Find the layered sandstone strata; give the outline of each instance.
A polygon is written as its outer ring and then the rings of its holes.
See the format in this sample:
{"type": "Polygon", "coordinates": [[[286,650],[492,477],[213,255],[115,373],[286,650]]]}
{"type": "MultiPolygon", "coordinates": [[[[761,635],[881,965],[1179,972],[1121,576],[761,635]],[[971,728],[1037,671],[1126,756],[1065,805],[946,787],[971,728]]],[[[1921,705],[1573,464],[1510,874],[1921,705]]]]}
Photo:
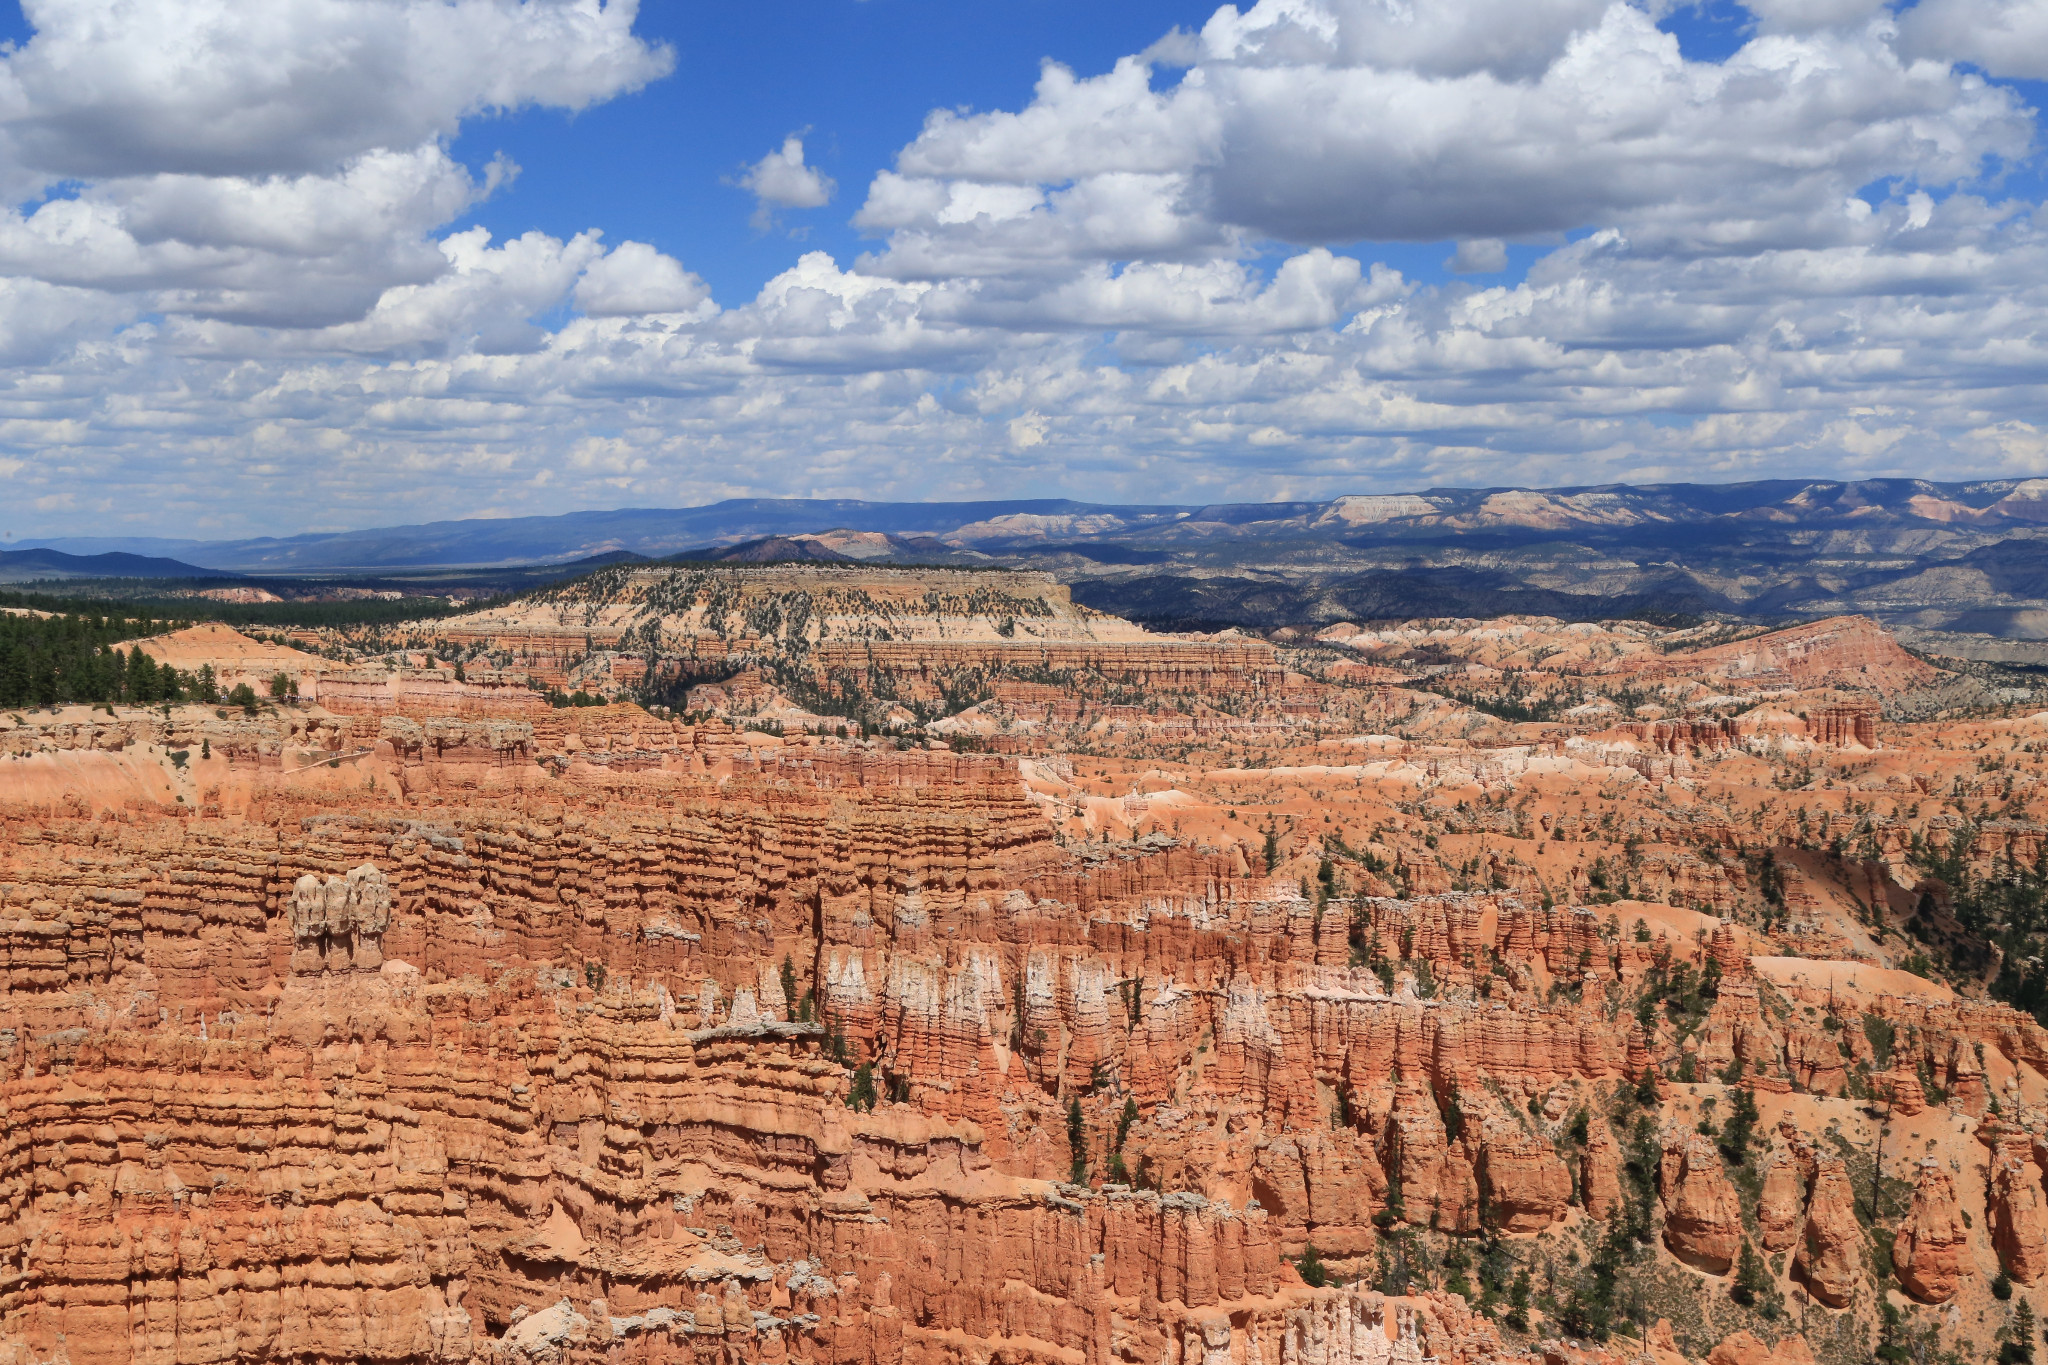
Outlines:
{"type": "MultiPolygon", "coordinates": [[[[1997,1249],[2018,1280],[2039,1276],[2048,1037],[2026,1014],[1889,966],[1919,897],[1944,893],[1910,870],[1931,839],[1980,876],[2041,846],[2017,769],[1994,775],[1979,743],[2024,756],[2033,731],[1969,731],[1914,757],[1856,749],[1853,716],[1822,754],[1812,734],[1635,720],[1508,741],[1474,710],[1284,675],[1260,696],[1263,646],[1148,638],[1170,667],[1108,702],[1043,671],[991,683],[990,703],[1086,738],[1022,759],[756,732],[626,706],[12,718],[14,769],[154,763],[171,787],[152,799],[2,804],[0,873],[0,1361],[661,1361],[686,1354],[736,1365],[1344,1365],[1546,1359],[1615,1365],[1638,1351],[1564,1326],[1597,1283],[1587,1255],[1625,1249],[1618,1274],[1688,1287],[1724,1328],[1746,1234],[1769,1260],[1764,1300],[1809,1289],[1817,1326],[1837,1342],[1867,1338],[1872,1244],[1892,1248],[1897,1289],[1990,1312],[1969,1274],[1997,1249]],[[2007,818],[1967,820],[1884,784],[1917,768],[1929,788],[2014,778],[2007,818]],[[1752,1228],[1721,1142],[1739,1088],[1763,1113],[1752,1228]],[[1540,1284],[1526,1332],[1505,1325],[1516,1270],[1540,1284]],[[1865,1229],[1856,1192],[1917,1182],[1865,1229]],[[1294,1264],[1312,1245],[1336,1283],[1313,1289],[1294,1264]],[[1465,1255],[1470,1294],[1454,1294],[1451,1253],[1465,1255]]],[[[883,658],[907,695],[971,656],[955,653],[952,636],[820,640],[782,620],[776,658],[883,658]]],[[[1099,683],[1112,657],[1101,641],[1031,642],[990,629],[956,643],[1037,654],[1072,648],[1099,683]]],[[[1695,1326],[1648,1328],[1640,1348],[1664,1365],[1714,1348],[1695,1326]]],[[[760,645],[767,617],[729,619],[702,640],[760,645]]],[[[1723,1360],[1803,1358],[1733,1337],[1723,1360]]]]}
{"type": "Polygon", "coordinates": [[[843,691],[849,681],[885,674],[910,695],[960,673],[1026,675],[1086,671],[1120,683],[1163,690],[1219,693],[1276,688],[1284,681],[1272,647],[1258,640],[1213,641],[1155,635],[1125,621],[1075,606],[1066,586],[1041,573],[821,566],[635,568],[603,572],[501,608],[420,625],[447,650],[503,660],[511,672],[551,685],[588,685],[609,692],[639,683],[648,665],[675,676],[694,676],[708,667],[729,675],[731,662],[772,663],[820,688],[843,691]]]}
{"type": "MultiPolygon", "coordinates": [[[[1042,836],[1004,839],[986,762],[940,759],[839,773],[831,803],[786,785],[728,787],[720,801],[626,824],[538,812],[441,820],[307,817],[293,827],[209,826],[102,844],[91,826],[52,827],[24,907],[61,902],[55,958],[19,957],[12,1004],[26,1007],[39,979],[58,987],[31,1008],[44,1023],[75,1021],[10,1054],[4,1086],[14,1158],[7,1170],[22,1271],[5,1305],[8,1336],[37,1358],[130,1361],[171,1340],[182,1358],[537,1359],[722,1335],[743,1359],[894,1359],[966,1331],[1108,1355],[1110,1320],[1128,1317],[1163,1351],[1188,1330],[1222,1352],[1248,1340],[1357,1340],[1346,1359],[1378,1360],[1418,1339],[1453,1359],[1490,1338],[1450,1304],[1403,1306],[1395,1321],[1377,1299],[1304,1292],[1280,1260],[1289,1218],[1240,1192],[1099,1191],[1057,1184],[1056,1094],[1123,1055],[1135,1028],[1113,980],[1150,978],[1138,1010],[1170,1011],[1181,981],[1239,982],[1207,1027],[1233,1040],[1236,1072],[1191,1092],[1215,1102],[1257,1077],[1276,1124],[1313,1094],[1313,1075],[1284,1060],[1329,980],[1286,948],[1293,909],[1244,905],[1269,930],[1247,959],[1225,938],[1165,939],[1107,972],[1074,945],[1005,931],[1047,914],[1031,882],[1115,905],[1146,884],[1141,866],[1084,886],[1043,879],[1042,836]],[[847,1109],[848,1079],[817,1024],[795,1024],[774,963],[801,956],[806,993],[855,1052],[910,1082],[909,1101],[870,1115],[847,1109]],[[1288,971],[1320,990],[1295,999],[1288,971]]],[[[1534,1154],[1512,1135],[1478,1145],[1511,1203],[1534,1154]]],[[[1359,991],[1365,1035],[1424,1008],[1359,991]]],[[[1527,1198],[1562,1204],[1555,1180],[1527,1198]]]]}

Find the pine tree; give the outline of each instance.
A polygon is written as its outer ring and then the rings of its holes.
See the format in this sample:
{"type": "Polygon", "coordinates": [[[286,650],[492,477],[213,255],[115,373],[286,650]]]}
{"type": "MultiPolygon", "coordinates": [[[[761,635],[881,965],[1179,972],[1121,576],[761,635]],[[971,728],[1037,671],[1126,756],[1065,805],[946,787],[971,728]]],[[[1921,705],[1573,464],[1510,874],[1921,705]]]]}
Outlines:
{"type": "Polygon", "coordinates": [[[0,705],[15,707],[27,704],[31,697],[32,671],[29,659],[24,652],[9,650],[0,664],[0,705]]]}
{"type": "Polygon", "coordinates": [[[1507,1326],[1516,1332],[1526,1332],[1529,1328],[1527,1313],[1531,1296],[1531,1279],[1529,1270],[1524,1266],[1517,1274],[1509,1293],[1509,1310],[1504,1319],[1507,1326]]]}
{"type": "Polygon", "coordinates": [[[1585,1269],[1575,1280],[1570,1297],[1559,1312],[1559,1324],[1569,1335],[1601,1342],[1609,1337],[1615,1310],[1618,1266],[1625,1247],[1625,1236],[1616,1236],[1620,1229],[1611,1229],[1585,1269]]]}
{"type": "Polygon", "coordinates": [[[1474,1290],[1465,1272],[1471,1267],[1471,1259],[1460,1243],[1454,1240],[1443,1257],[1442,1264],[1445,1273],[1444,1288],[1447,1292],[1458,1295],[1470,1301],[1474,1298],[1474,1290]]]}
{"type": "Polygon", "coordinates": [[[1386,1142],[1386,1155],[1382,1164],[1387,1176],[1385,1206],[1373,1216],[1373,1223],[1383,1230],[1405,1220],[1404,1196],[1401,1175],[1402,1155],[1401,1130],[1397,1124],[1389,1124],[1386,1142]]]}
{"type": "Polygon", "coordinates": [[[1760,1117],[1753,1091],[1746,1086],[1734,1091],[1730,1116],[1723,1128],[1720,1145],[1722,1153],[1727,1160],[1736,1165],[1746,1164],[1755,1126],[1760,1117]]]}
{"type": "Polygon", "coordinates": [[[1459,1101],[1458,1093],[1454,1089],[1446,1098],[1441,1109],[1447,1143],[1456,1143],[1460,1138],[1465,1128],[1465,1119],[1459,1101]]]}
{"type": "Polygon", "coordinates": [[[1265,833],[1263,853],[1265,869],[1270,876],[1275,870],[1279,860],[1279,845],[1276,828],[1269,826],[1265,833]]]}
{"type": "Polygon", "coordinates": [[[2036,1326],[2035,1317],[2027,1298],[2021,1297],[2017,1301],[2012,1318],[2006,1330],[2006,1339],[2001,1346],[1998,1358],[2000,1365],[2031,1365],[2034,1359],[2036,1326]]]}
{"type": "Polygon", "coordinates": [[[1296,1263],[1297,1269],[1304,1283],[1313,1288],[1325,1287],[1329,1282],[1329,1274],[1313,1242],[1308,1242],[1303,1253],[1296,1263]]]}
{"type": "Polygon", "coordinates": [[[872,1111],[878,1099],[875,1083],[872,1064],[864,1062],[854,1072],[846,1102],[848,1107],[857,1111],[872,1111]]]}
{"type": "MultiPolygon", "coordinates": [[[[1873,1353],[1875,1360],[1885,1365],[1905,1365],[1912,1360],[1912,1352],[1900,1338],[1903,1325],[1903,1314],[1885,1298],[1879,1298],[1878,1305],[1880,1311],[1879,1340],[1873,1353]]],[[[2001,1365],[2019,1365],[2019,1359],[2007,1362],[2003,1351],[2012,1349],[2010,1342],[2001,1351],[2001,1365]]]]}
{"type": "Polygon", "coordinates": [[[1730,1290],[1730,1299],[1743,1306],[1754,1306],[1762,1295],[1768,1292],[1772,1282],[1759,1255],[1746,1237],[1741,1246],[1734,1282],[1730,1290]]]}
{"type": "Polygon", "coordinates": [[[785,1007],[790,1021],[793,1022],[797,1019],[796,1008],[797,995],[795,974],[791,957],[786,955],[780,969],[780,985],[785,1001],[785,1007]]]}
{"type": "Polygon", "coordinates": [[[1068,1107],[1067,1123],[1072,1163],[1070,1175],[1072,1183],[1077,1185],[1086,1183],[1087,1173],[1085,1123],[1078,1098],[1072,1098],[1068,1107]]]}
{"type": "Polygon", "coordinates": [[[157,667],[154,660],[138,646],[129,652],[125,672],[125,690],[128,700],[136,705],[145,704],[159,699],[157,667]]]}

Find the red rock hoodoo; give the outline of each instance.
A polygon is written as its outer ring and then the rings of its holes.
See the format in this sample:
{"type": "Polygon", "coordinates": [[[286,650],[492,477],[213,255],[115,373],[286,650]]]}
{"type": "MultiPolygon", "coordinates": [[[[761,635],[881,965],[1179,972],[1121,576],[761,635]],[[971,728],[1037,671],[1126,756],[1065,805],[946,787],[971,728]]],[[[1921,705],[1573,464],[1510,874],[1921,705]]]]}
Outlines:
{"type": "MultiPolygon", "coordinates": [[[[404,651],[308,630],[307,683],[273,705],[27,710],[0,725],[0,1365],[222,1365],[226,1362],[802,1365],[1562,1365],[1796,1365],[1874,1338],[1885,1292],[1955,1307],[1915,1320],[1947,1350],[1991,1344],[1990,1266],[2034,1286],[2048,1267],[2048,1031],[1990,991],[1997,950],[1971,938],[1969,887],[2028,887],[2048,798],[2041,729],[2012,716],[1897,722],[1886,702],[1934,673],[1869,623],[1840,620],[1767,636],[1543,621],[1407,623],[1284,648],[1242,637],[1159,636],[1076,607],[1051,580],[958,572],[642,567],[407,631],[404,651]],[[610,704],[550,707],[544,693],[571,685],[611,692],[610,704]],[[1628,1316],[1658,1293],[1692,1296],[1661,1325],[1628,1316]]],[[[163,646],[171,658],[275,659],[207,630],[163,646]]]]}

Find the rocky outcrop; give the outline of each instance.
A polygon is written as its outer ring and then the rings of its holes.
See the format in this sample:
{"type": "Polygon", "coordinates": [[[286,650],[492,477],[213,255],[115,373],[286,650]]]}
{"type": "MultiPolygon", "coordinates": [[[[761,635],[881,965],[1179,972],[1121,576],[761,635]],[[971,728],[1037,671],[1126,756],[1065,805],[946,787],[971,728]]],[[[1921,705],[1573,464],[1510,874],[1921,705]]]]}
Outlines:
{"type": "MultiPolygon", "coordinates": [[[[1718,794],[1771,752],[1714,721],[1650,721],[1591,743],[1568,720],[1519,730],[1433,691],[1271,673],[1259,641],[1035,636],[982,609],[1023,610],[987,576],[905,577],[828,603],[832,629],[652,600],[561,603],[503,623],[573,673],[641,629],[609,664],[694,651],[761,669],[718,684],[728,709],[769,680],[813,701],[802,669],[826,657],[920,705],[973,685],[1015,719],[875,742],[740,729],[626,705],[465,711],[415,675],[421,710],[0,714],[4,769],[143,749],[168,781],[185,745],[190,802],[0,803],[0,1365],[226,1365],[226,1361],[630,1365],[688,1357],[716,1365],[1276,1365],[1505,1365],[1512,1359],[1481,1312],[1421,1279],[1404,1298],[1350,1288],[1401,1276],[1403,1248],[1479,1252],[1498,1312],[1501,1260],[1552,1257],[1561,1318],[1571,1244],[1622,1230],[1643,1140],[1654,1163],[1664,1245],[1643,1250],[1645,1273],[1731,1269],[1745,1225],[1722,1155],[1695,1128],[1718,1069],[1751,1086],[1776,1127],[1754,1236],[1823,1298],[1871,1312],[1846,1173],[1814,1154],[1813,1114],[1850,1144],[1870,1138],[1870,1115],[1833,1095],[1871,1056],[1865,1013],[1895,1026],[1898,1076],[1999,1098],[1991,1220],[1972,1228],[1931,1173],[1893,1247],[1907,1290],[1934,1301],[1997,1233],[2024,1274],[2043,1262],[2035,1115],[2006,1081],[2048,1064],[2048,1037],[2027,1015],[1849,962],[1839,972],[1778,953],[1832,942],[1824,877],[1789,886],[1790,917],[1755,917],[1756,843],[1805,815],[1831,840],[1864,818],[1885,857],[1907,850],[1906,801],[1849,815],[1840,789],[1775,783],[1747,806],[1718,794]],[[1545,904],[1605,862],[1630,888],[1685,888],[1684,903],[1545,904]],[[1180,746],[1289,740],[1308,739],[1287,766],[1203,767],[1180,746]],[[906,589],[964,587],[958,628],[878,632],[914,606],[906,589]],[[937,735],[1040,746],[1031,760],[922,747],[937,735]],[[1311,1288],[1293,1262],[1314,1244],[1342,1287],[1311,1288]],[[1690,992],[1711,966],[1721,985],[1702,1018],[1690,992]],[[1027,721],[1089,738],[1049,752],[1027,721]]],[[[1532,1352],[1557,1365],[1626,1365],[1635,1343],[1558,1340],[1538,1298],[1532,1352]]],[[[1702,1322],[1724,1322],[1729,1285],[1686,1273],[1664,1281],[1712,1299],[1702,1322]]],[[[1988,821],[1984,838],[2031,858],[2037,831],[1988,821]]],[[[1928,1113],[1912,1129],[1952,1157],[1951,1121],[1928,1113]]],[[[1656,1365],[1683,1365],[1669,1326],[1644,1344],[1656,1365]]],[[[1736,1337],[1719,1365],[1773,1365],[1736,1337]]],[[[1880,791],[1882,753],[1846,777],[1880,791]]]]}
{"type": "Polygon", "coordinates": [[[497,717],[518,713],[539,714],[546,710],[545,700],[528,686],[528,674],[513,671],[467,670],[460,677],[453,668],[329,668],[304,693],[329,711],[351,715],[461,715],[497,717]]]}
{"type": "Polygon", "coordinates": [[[1796,1024],[1787,1030],[1785,1037],[1785,1057],[1795,1085],[1801,1091],[1828,1096],[1843,1094],[1847,1083],[1848,1061],[1834,1035],[1813,1027],[1796,1024]]]}
{"type": "Polygon", "coordinates": [[[1503,1232],[1532,1233],[1545,1229],[1562,1216],[1573,1194],[1571,1175],[1559,1160],[1551,1144],[1518,1128],[1501,1123],[1486,1133],[1481,1166],[1484,1190],[1490,1212],[1503,1232]]]}
{"type": "Polygon", "coordinates": [[[1787,1250],[1797,1242],[1803,1228],[1805,1215],[1805,1181],[1798,1164],[1788,1155],[1781,1154],[1771,1159],[1764,1173],[1757,1213],[1761,1245],[1767,1253],[1787,1250]]]}
{"type": "Polygon", "coordinates": [[[1695,1134],[1667,1133],[1659,1176],[1665,1213],[1664,1242],[1671,1251],[1687,1263],[1714,1274],[1725,1274],[1731,1268],[1742,1241],[1742,1226],[1736,1190],[1725,1174],[1719,1155],[1711,1142],[1695,1134]]]}
{"type": "Polygon", "coordinates": [[[1910,1210],[1894,1237],[1891,1258],[1900,1283],[1913,1297],[1925,1303],[1943,1303],[1954,1297],[1964,1271],[1968,1236],[1949,1171],[1935,1159],[1922,1160],[1910,1210]]]}
{"type": "Polygon", "coordinates": [[[1813,1365],[1814,1355],[1804,1336],[1798,1333],[1790,1334],[1773,1347],[1746,1331],[1738,1331],[1720,1341],[1707,1356],[1707,1365],[1813,1365]]]}
{"type": "Polygon", "coordinates": [[[1799,687],[1851,686],[1887,694],[1926,684],[1939,676],[1937,670],[1901,647],[1895,638],[1874,621],[1860,615],[1829,618],[1729,644],[1700,650],[1670,664],[1693,674],[1711,676],[1753,687],[1773,685],[1799,687]]]}
{"type": "Polygon", "coordinates": [[[1894,1055],[1892,1068],[1872,1078],[1872,1089],[1876,1097],[1886,1105],[1888,1113],[1907,1119],[1926,1111],[1927,1105],[1924,1091],[1918,1074],[1903,1052],[1894,1055]]]}
{"type": "Polygon", "coordinates": [[[1953,1104],[1972,1117],[1983,1117],[1989,1109],[1990,1093],[1982,1062],[1977,1055],[1981,1043],[1958,1033],[1950,1036],[1946,1068],[1946,1086],[1953,1104]]]}
{"type": "Polygon", "coordinates": [[[1621,1151],[1612,1130],[1606,1123],[1596,1120],[1589,1125],[1588,1139],[1579,1157],[1578,1170],[1578,1198],[1589,1215],[1597,1219],[1605,1219],[1621,1207],[1623,1197],[1621,1183],[1621,1151]]]}
{"type": "Polygon", "coordinates": [[[1809,731],[1818,743],[1827,745],[1860,747],[1870,749],[1877,748],[1878,707],[1865,705],[1838,705],[1819,708],[1809,718],[1809,731]]]}
{"type": "Polygon", "coordinates": [[[1215,694],[1279,687],[1284,673],[1269,646],[1259,641],[1183,643],[1124,641],[1089,644],[1019,641],[973,642],[870,642],[820,645],[815,654],[817,667],[826,674],[877,665],[897,674],[934,679],[964,669],[1024,673],[1082,671],[1164,692],[1215,694]]]}
{"type": "Polygon", "coordinates": [[[2044,1201],[2040,1172],[2023,1150],[2002,1145],[1993,1151],[1989,1195],[1994,1244],[1999,1258],[2010,1277],[2022,1285],[2035,1286],[2048,1271],[2048,1201],[2044,1201]]]}
{"type": "Polygon", "coordinates": [[[1822,1154],[1816,1157],[1816,1170],[1799,1246],[1793,1261],[1793,1273],[1819,1301],[1834,1309],[1844,1307],[1865,1279],[1863,1271],[1863,1235],[1855,1213],[1854,1192],[1845,1167],[1840,1157],[1822,1154]]]}
{"type": "Polygon", "coordinates": [[[291,972],[300,974],[327,971],[373,971],[385,965],[381,942],[390,922],[392,901],[388,879],[375,865],[366,863],[339,877],[322,878],[310,872],[300,877],[293,887],[288,916],[292,942],[291,972]]]}

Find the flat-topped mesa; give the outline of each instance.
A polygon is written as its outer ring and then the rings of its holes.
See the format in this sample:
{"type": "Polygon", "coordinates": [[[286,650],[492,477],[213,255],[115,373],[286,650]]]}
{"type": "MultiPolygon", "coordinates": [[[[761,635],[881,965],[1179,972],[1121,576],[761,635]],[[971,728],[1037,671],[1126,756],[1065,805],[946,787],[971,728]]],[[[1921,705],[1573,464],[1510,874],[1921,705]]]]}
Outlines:
{"type": "Polygon", "coordinates": [[[1013,669],[1037,673],[1085,670],[1157,688],[1213,692],[1276,688],[1284,676],[1272,646],[1257,640],[1215,641],[1156,635],[1129,621],[1075,605],[1066,586],[1043,573],[865,565],[639,567],[606,571],[487,611],[419,625],[419,630],[455,645],[511,657],[511,672],[557,686],[581,681],[604,687],[637,683],[647,659],[666,676],[687,675],[734,661],[775,661],[822,685],[844,672],[881,671],[929,679],[961,669],[1013,669]],[[591,675],[582,662],[608,652],[617,654],[600,676],[591,675]],[[626,677],[617,666],[634,662],[626,677]]]}
{"type": "Polygon", "coordinates": [[[896,568],[820,566],[703,566],[615,569],[530,594],[502,607],[423,625],[422,629],[453,638],[498,637],[505,648],[562,637],[580,654],[594,648],[656,647],[666,652],[713,640],[730,649],[756,648],[768,643],[814,645],[829,640],[1096,641],[1148,638],[1142,627],[1073,605],[1068,589],[1046,573],[928,568],[896,568]]]}
{"type": "MultiPolygon", "coordinates": [[[[1726,641],[1724,626],[1711,625],[1668,631],[1636,622],[1568,623],[1554,618],[1510,616],[1481,620],[1418,621],[1370,630],[1347,624],[1324,629],[1317,637],[1321,642],[1390,661],[1426,655],[1455,658],[1484,669],[1569,675],[1710,681],[1744,692],[1774,688],[1807,691],[1833,689],[1887,695],[1924,686],[1942,677],[1940,670],[1904,648],[1883,625],[1866,617],[1848,614],[1726,641]]],[[[1688,731],[1692,722],[1681,722],[1661,737],[1714,743],[1711,731],[1688,731]]]]}
{"type": "Polygon", "coordinates": [[[384,872],[368,862],[339,877],[304,874],[295,883],[288,909],[293,942],[291,969],[296,976],[325,972],[376,971],[384,965],[382,941],[391,919],[392,893],[384,872]]]}

